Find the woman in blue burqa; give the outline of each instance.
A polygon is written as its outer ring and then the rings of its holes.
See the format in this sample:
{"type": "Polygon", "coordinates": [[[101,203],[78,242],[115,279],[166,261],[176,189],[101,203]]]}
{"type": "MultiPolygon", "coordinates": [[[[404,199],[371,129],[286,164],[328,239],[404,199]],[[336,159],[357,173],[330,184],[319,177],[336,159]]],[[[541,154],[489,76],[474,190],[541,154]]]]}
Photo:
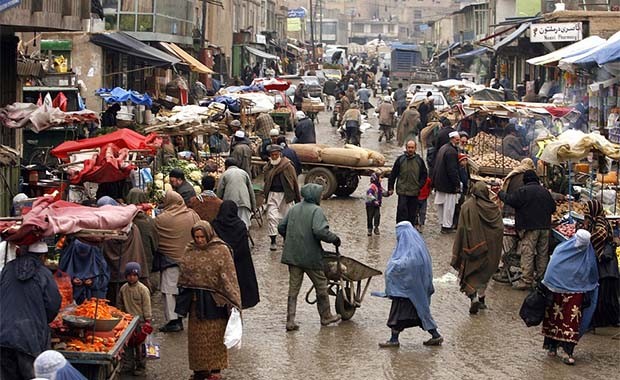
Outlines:
{"type": "Polygon", "coordinates": [[[379,347],[399,347],[399,334],[406,328],[418,326],[431,334],[431,338],[423,343],[424,345],[437,346],[442,344],[444,338],[437,332],[437,326],[431,314],[430,307],[431,297],[434,292],[432,272],[432,265],[431,258],[424,240],[408,220],[396,224],[396,233],[397,241],[396,246],[388,263],[385,275],[386,288],[385,292],[387,297],[391,298],[392,302],[387,324],[391,329],[391,338],[386,342],[379,343],[379,347]]]}
{"type": "Polygon", "coordinates": [[[545,314],[542,325],[542,333],[545,337],[543,347],[551,358],[557,356],[558,347],[562,348],[566,355],[563,359],[564,363],[571,365],[575,363],[573,356],[574,349],[585,329],[589,326],[596,308],[598,293],[598,276],[597,259],[593,248],[590,242],[591,235],[588,231],[581,229],[576,232],[574,237],[558,245],[552,254],[542,282],[551,291],[554,301],[546,307],[545,314]]]}
{"type": "Polygon", "coordinates": [[[105,298],[110,278],[110,275],[106,261],[100,248],[96,246],[84,243],[77,239],[70,240],[62,253],[59,264],[59,269],[69,274],[71,277],[73,288],[73,296],[76,303],[79,304],[92,297],[105,298]]]}

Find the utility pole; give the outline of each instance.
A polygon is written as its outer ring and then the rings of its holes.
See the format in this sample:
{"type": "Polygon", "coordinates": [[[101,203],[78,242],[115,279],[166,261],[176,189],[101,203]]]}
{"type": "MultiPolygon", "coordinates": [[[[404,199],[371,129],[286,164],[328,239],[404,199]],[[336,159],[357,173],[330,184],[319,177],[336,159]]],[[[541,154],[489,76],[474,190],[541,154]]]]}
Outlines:
{"type": "Polygon", "coordinates": [[[320,25],[320,29],[319,40],[322,47],[323,45],[323,0],[317,0],[319,5],[319,9],[320,25]]]}
{"type": "MultiPolygon", "coordinates": [[[[207,19],[207,0],[202,0],[202,21],[201,30],[200,53],[200,61],[206,65],[208,60],[208,56],[206,47],[206,41],[207,19]]],[[[210,88],[211,84],[207,74],[201,74],[200,78],[203,84],[210,88]]]]}
{"type": "Polygon", "coordinates": [[[312,62],[316,62],[315,40],[314,10],[312,0],[309,0],[310,17],[311,35],[312,58],[312,62]]]}

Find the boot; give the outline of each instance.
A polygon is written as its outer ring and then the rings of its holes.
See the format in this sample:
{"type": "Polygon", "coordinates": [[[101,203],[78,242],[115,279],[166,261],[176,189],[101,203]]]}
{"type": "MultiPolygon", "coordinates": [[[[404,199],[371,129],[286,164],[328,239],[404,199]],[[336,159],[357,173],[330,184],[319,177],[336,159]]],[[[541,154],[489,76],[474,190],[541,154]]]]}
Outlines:
{"type": "Polygon", "coordinates": [[[331,313],[329,301],[329,297],[326,293],[321,295],[317,295],[317,307],[320,317],[321,325],[326,326],[340,321],[341,317],[339,314],[333,315],[331,313]]]}
{"type": "Polygon", "coordinates": [[[295,331],[299,329],[299,326],[295,323],[296,309],[297,301],[297,297],[288,296],[287,310],[287,314],[286,331],[295,331]]]}

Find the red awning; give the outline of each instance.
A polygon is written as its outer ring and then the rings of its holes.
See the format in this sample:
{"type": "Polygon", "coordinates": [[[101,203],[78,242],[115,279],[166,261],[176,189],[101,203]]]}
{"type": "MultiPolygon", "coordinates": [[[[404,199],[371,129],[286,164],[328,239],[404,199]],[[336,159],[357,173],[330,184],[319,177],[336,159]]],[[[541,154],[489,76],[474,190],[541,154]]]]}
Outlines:
{"type": "Polygon", "coordinates": [[[155,154],[157,147],[161,145],[161,140],[154,133],[147,136],[142,135],[129,129],[120,129],[116,131],[102,136],[75,141],[66,141],[55,148],[50,152],[56,157],[62,159],[68,159],[68,152],[75,152],[80,150],[98,148],[102,149],[107,145],[111,143],[115,145],[120,149],[125,148],[132,150],[150,150],[155,154]]]}

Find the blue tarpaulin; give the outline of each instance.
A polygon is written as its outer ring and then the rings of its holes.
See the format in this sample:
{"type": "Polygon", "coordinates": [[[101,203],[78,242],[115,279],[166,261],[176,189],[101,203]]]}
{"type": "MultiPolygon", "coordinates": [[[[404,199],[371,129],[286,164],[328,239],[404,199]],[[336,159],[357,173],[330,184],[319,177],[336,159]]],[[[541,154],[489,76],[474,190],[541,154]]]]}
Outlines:
{"type": "Polygon", "coordinates": [[[605,47],[601,49],[594,54],[594,59],[599,65],[603,65],[612,62],[620,61],[620,40],[615,40],[617,41],[608,42],[605,47]]]}
{"type": "Polygon", "coordinates": [[[477,49],[467,52],[452,56],[454,57],[452,58],[458,59],[462,59],[471,58],[485,53],[490,50],[489,49],[485,47],[484,47],[477,49]]]}
{"type": "Polygon", "coordinates": [[[121,102],[131,101],[134,104],[140,105],[144,105],[150,107],[152,106],[152,100],[148,94],[141,94],[135,91],[127,90],[117,87],[111,90],[103,88],[97,90],[96,94],[103,98],[106,103],[121,102]]]}
{"type": "Polygon", "coordinates": [[[15,6],[19,5],[21,2],[21,0],[0,0],[0,12],[1,12],[15,6]]]}
{"type": "Polygon", "coordinates": [[[395,50],[408,51],[418,51],[420,50],[418,46],[413,44],[412,44],[392,43],[391,48],[395,50]]]}

